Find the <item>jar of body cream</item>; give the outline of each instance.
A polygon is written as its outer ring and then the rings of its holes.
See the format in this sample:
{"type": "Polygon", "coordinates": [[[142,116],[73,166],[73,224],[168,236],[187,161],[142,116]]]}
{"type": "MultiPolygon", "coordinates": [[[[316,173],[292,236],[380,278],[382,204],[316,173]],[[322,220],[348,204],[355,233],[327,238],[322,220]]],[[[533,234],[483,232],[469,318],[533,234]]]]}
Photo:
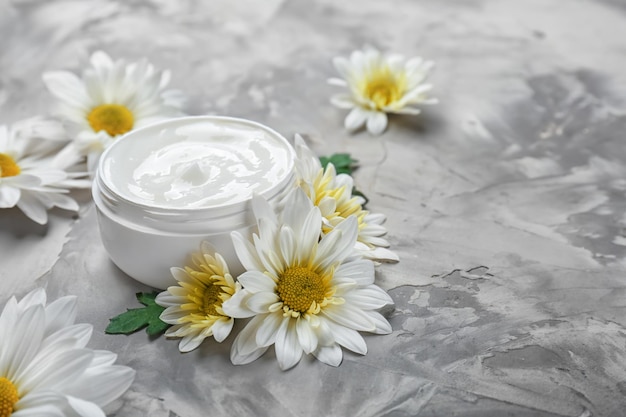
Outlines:
{"type": "Polygon", "coordinates": [[[202,241],[207,240],[225,259],[234,277],[244,271],[235,253],[230,234],[234,229],[247,234],[256,225],[251,206],[252,194],[259,194],[275,205],[295,184],[294,164],[295,152],[286,139],[272,129],[257,123],[241,119],[212,116],[197,116],[169,120],[132,131],[112,144],[101,156],[92,191],[98,214],[98,222],[103,243],[112,261],[129,276],[152,287],[163,289],[176,283],[170,272],[170,267],[186,265],[192,253],[197,252],[202,241]]]}

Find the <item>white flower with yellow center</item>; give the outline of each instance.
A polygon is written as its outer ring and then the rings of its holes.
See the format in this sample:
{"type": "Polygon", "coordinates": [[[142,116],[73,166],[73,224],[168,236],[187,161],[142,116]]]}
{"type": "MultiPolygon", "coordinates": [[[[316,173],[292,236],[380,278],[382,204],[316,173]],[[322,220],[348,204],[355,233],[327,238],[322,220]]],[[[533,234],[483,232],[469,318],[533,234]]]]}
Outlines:
{"type": "Polygon", "coordinates": [[[205,338],[213,336],[217,342],[222,342],[231,332],[234,321],[231,317],[225,314],[222,308],[222,303],[228,300],[237,291],[241,289],[241,285],[234,281],[224,260],[219,254],[215,252],[207,242],[202,242],[201,251],[192,256],[193,267],[177,268],[172,268],[171,272],[178,282],[178,286],[171,286],[165,291],[159,294],[156,299],[157,304],[167,308],[159,317],[163,322],[174,325],[165,332],[167,337],[182,338],[179,344],[179,351],[188,352],[197,348],[205,338]]]}
{"type": "Polygon", "coordinates": [[[393,302],[387,293],[374,284],[374,267],[371,261],[352,256],[357,235],[357,220],[352,215],[320,239],[322,220],[319,209],[315,207],[301,190],[296,189],[288,196],[285,208],[278,218],[265,199],[257,196],[252,199],[259,232],[253,236],[253,244],[238,232],[231,233],[237,254],[247,271],[237,278],[244,288],[223,304],[224,313],[236,318],[253,317],[234,341],[231,351],[231,361],[235,364],[249,363],[262,355],[273,344],[280,368],[286,370],[296,365],[304,354],[312,354],[327,365],[339,366],[343,356],[340,345],[361,355],[367,352],[366,344],[359,331],[387,334],[391,332],[391,327],[385,318],[376,310],[393,302]]]}
{"type": "Polygon", "coordinates": [[[85,70],[81,79],[71,72],[63,71],[48,72],[43,74],[43,79],[48,89],[59,101],[59,114],[67,120],[76,124],[80,130],[76,138],[76,145],[88,158],[89,171],[94,172],[100,153],[116,138],[133,129],[144,126],[159,120],[180,115],[183,99],[179,91],[165,90],[170,80],[169,71],[159,72],[145,60],[128,64],[122,60],[113,61],[105,52],[97,51],[91,57],[91,67],[85,70]]]}
{"type": "Polygon", "coordinates": [[[135,373],[130,367],[113,365],[117,358],[115,354],[102,350],[92,350],[86,347],[92,333],[92,326],[88,324],[75,324],[76,310],[76,298],[71,296],[61,298],[47,305],[45,290],[37,289],[18,302],[14,296],[7,302],[0,316],[0,417],[69,416],[94,417],[105,417],[102,408],[122,395],[132,383],[135,373]]]}
{"type": "Polygon", "coordinates": [[[432,89],[432,85],[424,83],[434,63],[418,57],[407,60],[401,55],[385,55],[373,48],[368,48],[363,51],[359,50],[353,52],[349,59],[342,57],[336,57],[332,62],[343,79],[333,78],[328,81],[332,84],[348,88],[350,92],[333,96],[331,102],[337,107],[351,110],[345,120],[345,127],[349,130],[355,130],[366,124],[367,129],[371,134],[379,135],[387,128],[387,113],[410,114],[420,114],[420,110],[413,105],[436,104],[436,99],[428,97],[427,93],[432,89]]]}
{"type": "Polygon", "coordinates": [[[374,261],[396,262],[400,259],[395,253],[387,249],[389,242],[382,237],[388,232],[382,224],[387,220],[383,214],[375,214],[363,209],[365,201],[362,197],[351,195],[354,187],[352,176],[345,174],[337,174],[334,165],[330,162],[324,170],[318,157],[309,149],[300,135],[295,136],[295,145],[297,157],[296,164],[296,170],[299,186],[320,210],[323,218],[322,229],[323,234],[326,234],[350,216],[356,216],[358,224],[358,234],[356,248],[363,256],[374,261]]]}
{"type": "Polygon", "coordinates": [[[79,207],[75,200],[67,195],[70,188],[82,188],[89,187],[89,181],[85,179],[86,173],[75,172],[74,170],[81,157],[70,147],[66,146],[67,141],[64,130],[58,122],[37,118],[19,121],[12,126],[0,126],[0,208],[10,208],[16,206],[21,209],[24,214],[37,223],[44,224],[48,221],[47,209],[58,207],[68,210],[77,211],[79,207]]]}

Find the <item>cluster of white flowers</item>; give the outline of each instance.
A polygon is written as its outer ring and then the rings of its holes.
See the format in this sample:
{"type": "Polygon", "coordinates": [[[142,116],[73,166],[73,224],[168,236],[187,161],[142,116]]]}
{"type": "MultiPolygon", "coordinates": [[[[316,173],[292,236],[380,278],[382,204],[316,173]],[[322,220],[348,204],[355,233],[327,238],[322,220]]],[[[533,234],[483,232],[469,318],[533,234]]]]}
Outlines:
{"type": "Polygon", "coordinates": [[[10,208],[16,206],[22,210],[24,214],[37,223],[46,224],[48,217],[46,211],[54,206],[75,211],[79,208],[75,200],[68,196],[68,189],[73,188],[84,188],[89,186],[90,182],[86,177],[86,173],[75,170],[81,158],[71,146],[67,145],[62,125],[56,121],[39,118],[34,118],[15,123],[12,127],[0,126],[0,208],[10,208]]]}
{"type": "Polygon", "coordinates": [[[365,342],[359,331],[386,334],[391,332],[391,326],[378,310],[393,302],[386,292],[374,284],[374,261],[398,261],[397,255],[383,247],[390,246],[382,237],[386,232],[383,226],[384,216],[371,214],[362,208],[363,199],[351,196],[352,186],[351,178],[344,174],[337,175],[331,163],[324,171],[319,160],[309,149],[301,138],[296,137],[298,184],[288,195],[282,209],[276,211],[261,197],[254,197],[252,202],[259,232],[249,237],[233,231],[232,237],[236,252],[246,271],[234,280],[221,256],[205,243],[193,259],[194,267],[172,268],[172,273],[179,283],[158,295],[155,302],[167,308],[160,317],[165,322],[173,325],[165,336],[182,338],[179,348],[182,353],[194,349],[206,338],[213,336],[219,343],[228,336],[233,326],[233,319],[252,318],[232,343],[231,360],[234,364],[246,364],[260,357],[273,344],[279,365],[283,371],[296,365],[304,354],[311,354],[326,364],[338,366],[343,359],[342,347],[360,354],[368,352],[365,342]]]}
{"type": "Polygon", "coordinates": [[[113,61],[105,52],[97,51],[91,57],[91,67],[85,70],[81,79],[72,73],[64,71],[48,72],[43,75],[44,84],[59,101],[58,114],[60,121],[38,117],[20,121],[10,126],[0,125],[0,208],[18,207],[33,221],[44,225],[48,219],[47,210],[53,207],[76,211],[79,207],[75,200],[68,195],[71,188],[85,188],[90,186],[89,176],[94,173],[100,154],[114,139],[131,130],[159,120],[180,115],[184,98],[178,91],[166,90],[170,73],[158,71],[145,60],[137,63],[127,63],[121,60],[113,61]]]}
{"type": "Polygon", "coordinates": [[[60,416],[105,417],[102,408],[122,395],[130,386],[136,373],[129,367],[114,364],[117,358],[116,354],[103,350],[93,350],[86,347],[92,335],[92,325],[75,322],[77,307],[76,298],[72,296],[62,297],[47,305],[46,294],[43,289],[36,289],[25,296],[18,302],[15,296],[9,299],[0,315],[0,417],[60,416]]]}
{"type": "MultiPolygon", "coordinates": [[[[59,99],[59,113],[63,122],[51,118],[35,117],[17,122],[10,126],[0,124],[0,208],[18,207],[27,217],[40,224],[47,223],[49,209],[56,207],[77,212],[79,205],[69,194],[72,188],[88,188],[100,153],[119,135],[157,120],[180,114],[182,99],[180,93],[164,90],[170,80],[168,72],[158,72],[146,61],[128,64],[123,61],[114,61],[101,51],[91,56],[92,68],[86,69],[81,80],[70,72],[52,72],[44,74],[44,81],[51,93],[59,99]]],[[[128,367],[115,365],[116,355],[107,351],[86,349],[93,327],[87,324],[75,324],[76,310],[76,297],[64,297],[46,306],[46,293],[38,288],[19,301],[14,297],[7,302],[0,316],[0,416],[61,416],[104,417],[103,407],[122,395],[133,381],[135,372],[128,367]]]]}
{"type": "MultiPolygon", "coordinates": [[[[181,115],[185,98],[179,91],[166,89],[170,79],[169,71],[158,71],[145,60],[129,63],[122,60],[112,60],[105,52],[97,51],[90,58],[90,66],[83,71],[81,78],[69,71],[52,71],[43,74],[43,80],[50,93],[58,100],[57,114],[68,127],[68,132],[58,123],[37,118],[21,122],[12,127],[0,126],[0,208],[18,207],[29,217],[39,223],[47,223],[46,210],[55,206],[70,210],[77,210],[79,205],[67,194],[70,188],[88,186],[87,174],[93,175],[101,153],[118,137],[134,129],[151,124],[156,121],[181,115]],[[67,145],[61,150],[60,144],[67,145]]],[[[365,125],[372,134],[380,134],[387,128],[387,113],[417,114],[421,111],[412,105],[437,103],[436,99],[426,96],[433,86],[424,83],[433,64],[418,57],[407,60],[399,55],[384,55],[373,47],[352,52],[349,59],[338,57],[332,61],[342,78],[332,78],[328,82],[347,88],[349,92],[332,97],[331,102],[338,107],[351,110],[345,120],[347,130],[355,130],[365,125]]],[[[359,241],[368,247],[385,245],[375,243],[379,235],[381,218],[367,214],[367,229],[360,232],[359,241]]],[[[326,225],[338,219],[328,214],[331,207],[322,203],[320,207],[326,225]]],[[[363,204],[347,194],[344,199],[337,199],[338,204],[363,204]]],[[[336,176],[337,185],[344,185],[349,192],[349,176],[336,176]]],[[[312,187],[307,192],[311,198],[325,199],[314,195],[317,191],[312,187]]],[[[379,249],[377,256],[384,257],[390,255],[379,249]]],[[[317,166],[310,166],[307,172],[317,170],[317,166]]]]}
{"type": "Polygon", "coordinates": [[[406,60],[402,55],[394,54],[385,55],[374,48],[369,47],[364,50],[354,51],[349,58],[337,57],[333,60],[334,66],[342,78],[331,78],[328,83],[349,89],[348,92],[332,96],[331,103],[338,107],[351,110],[345,120],[345,128],[352,131],[360,128],[365,124],[368,131],[374,135],[379,135],[386,129],[388,121],[387,113],[415,115],[420,113],[420,109],[413,106],[436,104],[438,100],[427,96],[433,85],[424,83],[434,65],[433,61],[424,61],[420,56],[406,60]]]}
{"type": "MultiPolygon", "coordinates": [[[[249,237],[233,231],[232,238],[238,256],[246,271],[234,280],[223,258],[204,242],[191,267],[171,269],[179,284],[158,295],[157,302],[166,308],[160,319],[172,325],[165,335],[180,338],[179,350],[183,353],[197,348],[207,336],[221,342],[229,336],[235,319],[251,319],[233,342],[230,358],[234,364],[246,364],[260,357],[273,344],[281,370],[295,366],[306,353],[327,364],[337,367],[343,359],[342,347],[363,355],[368,349],[360,332],[387,334],[393,329],[378,310],[394,302],[385,291],[373,283],[376,262],[395,262],[399,258],[387,248],[383,216],[363,209],[364,199],[352,195],[353,181],[349,175],[337,173],[331,163],[325,169],[300,137],[296,137],[298,182],[280,211],[276,211],[263,199],[255,196],[253,203],[258,232],[249,237]]],[[[72,188],[88,188],[100,155],[116,138],[130,131],[165,118],[181,115],[184,98],[178,91],[168,90],[169,72],[157,70],[145,60],[130,64],[99,51],[91,56],[90,65],[80,77],[64,70],[44,73],[43,83],[57,100],[59,121],[38,117],[0,127],[0,208],[19,207],[31,220],[45,225],[52,207],[77,211],[79,206],[69,193],[72,188]]],[[[67,296],[47,305],[45,291],[36,289],[18,302],[14,297],[7,302],[0,318],[0,416],[62,415],[105,416],[101,408],[124,393],[135,376],[130,368],[113,365],[117,357],[108,351],[93,351],[85,347],[91,335],[91,325],[75,324],[76,300],[67,296]]],[[[414,58],[407,61],[399,55],[384,55],[371,48],[353,52],[349,59],[338,57],[333,62],[343,79],[330,79],[331,83],[348,88],[348,93],[332,97],[332,104],[350,110],[344,126],[352,131],[365,125],[372,134],[381,134],[387,127],[387,113],[417,114],[420,110],[411,105],[436,103],[426,95],[432,87],[424,82],[433,63],[414,58]]]]}
{"type": "Polygon", "coordinates": [[[43,74],[43,80],[51,94],[59,100],[57,114],[69,123],[74,142],[79,152],[87,157],[89,173],[95,171],[100,154],[118,137],[134,129],[145,126],[157,121],[181,115],[181,108],[185,100],[182,94],[175,90],[165,90],[171,77],[168,71],[158,71],[145,60],[135,63],[127,63],[123,60],[114,61],[102,51],[97,51],[90,58],[91,67],[84,71],[81,79],[71,72],[63,71],[48,72],[43,74]]]}

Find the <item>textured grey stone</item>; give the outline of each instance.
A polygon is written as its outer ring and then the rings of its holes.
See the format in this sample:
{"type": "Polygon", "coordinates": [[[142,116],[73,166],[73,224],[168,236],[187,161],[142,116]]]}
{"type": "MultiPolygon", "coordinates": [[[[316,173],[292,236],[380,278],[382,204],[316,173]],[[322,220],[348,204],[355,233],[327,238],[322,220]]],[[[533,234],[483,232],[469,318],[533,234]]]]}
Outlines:
{"type": "Polygon", "coordinates": [[[172,86],[189,94],[189,114],[218,114],[248,118],[271,126],[289,138],[301,132],[318,153],[349,152],[362,163],[355,176],[358,187],[370,198],[369,209],[388,215],[389,240],[402,262],[377,268],[377,282],[390,293],[397,306],[388,314],[394,330],[389,336],[365,336],[370,351],[364,358],[347,352],[341,366],[335,369],[306,358],[292,370],[281,373],[271,351],[253,364],[236,367],[229,362],[229,339],[222,345],[209,341],[192,354],[178,354],[176,341],[152,340],[142,332],[127,337],[103,334],[109,318],[135,305],[134,292],[148,289],[128,278],[110,263],[99,240],[94,210],[87,195],[78,195],[83,207],[76,221],[72,215],[55,209],[48,227],[33,226],[17,209],[0,211],[0,299],[44,284],[52,296],[79,295],[79,318],[96,326],[91,345],[118,352],[120,362],[139,370],[131,390],[107,410],[114,416],[364,416],[620,416],[626,405],[625,261],[626,255],[626,147],[625,2],[581,0],[365,1],[214,1],[0,0],[0,122],[7,123],[32,115],[48,113],[52,101],[39,78],[43,71],[58,69],[80,70],[93,50],[102,49],[118,58],[148,57],[156,66],[172,69],[172,86]],[[330,61],[366,44],[408,55],[421,55],[438,62],[432,78],[440,104],[417,117],[392,116],[386,134],[375,138],[362,131],[352,135],[342,131],[344,113],[327,102],[336,89],[325,82],[335,74],[330,61]]]}

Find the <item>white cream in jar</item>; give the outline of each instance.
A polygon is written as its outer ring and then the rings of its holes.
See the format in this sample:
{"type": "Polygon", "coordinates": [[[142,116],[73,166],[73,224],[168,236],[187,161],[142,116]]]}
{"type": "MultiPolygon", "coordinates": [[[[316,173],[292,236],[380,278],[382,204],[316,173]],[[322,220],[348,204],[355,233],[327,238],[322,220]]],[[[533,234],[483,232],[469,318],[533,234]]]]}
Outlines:
{"type": "Polygon", "coordinates": [[[145,284],[162,289],[176,283],[168,270],[174,266],[183,266],[188,263],[192,253],[197,252],[201,241],[206,239],[224,257],[234,276],[243,270],[234,251],[230,235],[234,229],[247,233],[256,224],[249,205],[253,194],[261,195],[275,204],[292,188],[295,181],[294,168],[295,153],[292,147],[280,134],[261,124],[241,119],[212,116],[201,116],[173,119],[130,132],[112,144],[102,155],[94,182],[93,189],[102,241],[113,262],[128,275],[145,284]]]}

